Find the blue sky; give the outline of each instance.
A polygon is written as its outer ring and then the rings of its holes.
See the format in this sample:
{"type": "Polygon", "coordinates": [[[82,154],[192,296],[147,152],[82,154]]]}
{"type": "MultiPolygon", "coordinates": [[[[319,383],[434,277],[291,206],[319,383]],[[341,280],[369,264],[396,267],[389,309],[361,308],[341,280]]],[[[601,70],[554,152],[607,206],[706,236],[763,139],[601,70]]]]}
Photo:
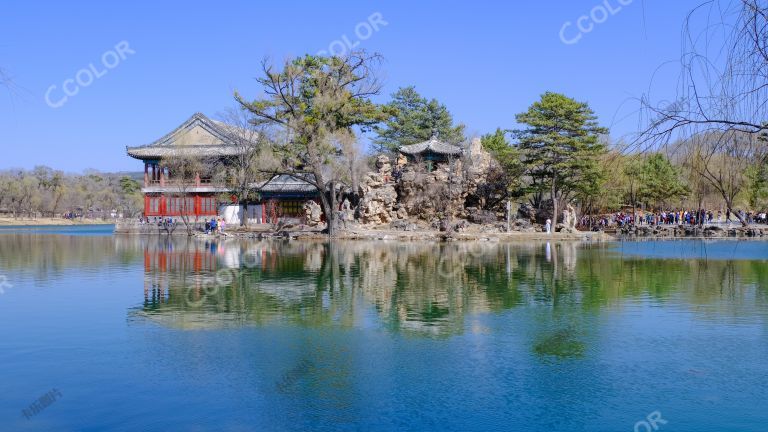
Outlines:
{"type": "Polygon", "coordinates": [[[650,91],[654,100],[674,100],[682,24],[688,12],[703,0],[574,0],[501,2],[476,0],[463,2],[390,0],[386,1],[271,2],[259,1],[177,2],[15,2],[5,5],[0,20],[0,64],[14,80],[13,90],[0,89],[0,168],[46,165],[72,172],[93,168],[103,171],[140,170],[139,163],[125,156],[125,146],[146,144],[160,137],[198,111],[213,117],[234,104],[232,94],[235,89],[250,97],[258,95],[253,77],[258,76],[260,60],[267,55],[276,60],[341,46],[333,42],[345,39],[384,56],[382,103],[400,86],[415,85],[419,93],[442,101],[470,133],[480,134],[515,126],[514,115],[524,110],[545,91],[558,91],[590,104],[616,139],[639,129],[636,98],[650,91]],[[580,16],[589,14],[597,7],[613,11],[603,18],[601,9],[593,13],[599,23],[584,19],[581,26],[592,30],[581,34],[575,23],[580,16]],[[73,95],[64,100],[63,84],[93,63],[95,72],[80,74],[82,86],[69,82],[68,89],[73,95]],[[562,34],[567,41],[582,35],[577,43],[565,44],[559,34],[567,21],[572,23],[562,34]],[[365,22],[377,12],[378,31],[365,22]]]}

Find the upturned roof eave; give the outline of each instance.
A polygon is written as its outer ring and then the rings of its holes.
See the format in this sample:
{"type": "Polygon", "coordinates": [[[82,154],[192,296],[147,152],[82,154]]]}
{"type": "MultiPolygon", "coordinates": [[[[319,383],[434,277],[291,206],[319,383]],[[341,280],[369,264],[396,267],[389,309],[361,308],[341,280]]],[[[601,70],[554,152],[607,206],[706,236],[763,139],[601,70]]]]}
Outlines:
{"type": "Polygon", "coordinates": [[[413,156],[430,152],[440,155],[456,156],[462,154],[463,150],[458,146],[440,141],[435,138],[430,139],[430,140],[410,145],[400,146],[399,151],[400,153],[413,156]]]}
{"type": "Polygon", "coordinates": [[[180,125],[170,132],[164,135],[160,138],[148,144],[137,146],[127,147],[130,156],[136,157],[130,154],[130,150],[172,147],[176,136],[183,131],[191,127],[195,124],[198,124],[221,142],[223,146],[232,146],[237,145],[231,141],[231,133],[225,129],[228,127],[225,123],[212,120],[200,112],[196,112],[189,118],[180,125]]]}

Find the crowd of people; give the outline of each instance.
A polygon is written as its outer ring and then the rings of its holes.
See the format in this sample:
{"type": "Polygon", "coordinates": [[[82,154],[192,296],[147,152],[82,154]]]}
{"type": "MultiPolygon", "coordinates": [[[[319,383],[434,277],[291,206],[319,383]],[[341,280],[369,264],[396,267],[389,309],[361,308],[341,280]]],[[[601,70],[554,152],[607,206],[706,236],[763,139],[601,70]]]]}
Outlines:
{"type": "Polygon", "coordinates": [[[764,212],[745,212],[739,209],[738,214],[732,213],[729,208],[724,212],[720,210],[715,211],[703,209],[693,210],[675,210],[665,210],[653,212],[636,212],[633,217],[632,213],[618,212],[613,214],[598,216],[583,216],[579,222],[579,227],[593,229],[600,229],[611,226],[642,225],[656,226],[661,225],[694,225],[739,223],[743,220],[750,224],[768,224],[768,214],[764,212]]]}
{"type": "Polygon", "coordinates": [[[225,235],[225,230],[226,224],[225,220],[220,218],[217,219],[213,217],[210,221],[206,221],[205,226],[205,234],[221,234],[225,235]]]}

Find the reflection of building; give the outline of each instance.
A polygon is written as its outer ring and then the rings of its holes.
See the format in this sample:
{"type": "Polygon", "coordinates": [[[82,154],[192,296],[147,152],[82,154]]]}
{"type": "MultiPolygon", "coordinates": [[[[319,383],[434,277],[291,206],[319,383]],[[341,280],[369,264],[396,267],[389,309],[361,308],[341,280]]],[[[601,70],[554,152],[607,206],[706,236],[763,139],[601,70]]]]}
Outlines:
{"type": "Polygon", "coordinates": [[[206,243],[204,248],[182,249],[176,250],[172,247],[165,249],[150,249],[148,246],[144,251],[144,262],[145,272],[155,272],[159,273],[178,272],[188,272],[215,271],[217,268],[216,243],[206,243]]]}
{"type": "Polygon", "coordinates": [[[212,274],[220,267],[217,251],[217,242],[178,246],[172,242],[158,242],[144,245],[144,288],[145,304],[157,304],[166,302],[171,289],[185,288],[190,287],[199,292],[202,288],[204,282],[213,278],[212,274]],[[205,279],[202,275],[209,275],[205,279]]]}

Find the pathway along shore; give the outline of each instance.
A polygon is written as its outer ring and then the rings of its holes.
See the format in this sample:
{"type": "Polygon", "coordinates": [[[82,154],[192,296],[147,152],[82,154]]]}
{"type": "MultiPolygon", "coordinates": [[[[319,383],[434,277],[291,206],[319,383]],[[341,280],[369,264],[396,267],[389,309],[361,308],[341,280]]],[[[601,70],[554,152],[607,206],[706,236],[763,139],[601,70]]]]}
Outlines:
{"type": "Polygon", "coordinates": [[[82,219],[78,218],[74,219],[54,218],[45,217],[35,218],[22,218],[0,217],[0,227],[5,226],[23,227],[24,226],[67,226],[90,225],[106,225],[115,224],[115,220],[91,219],[82,219]]]}
{"type": "MultiPolygon", "coordinates": [[[[547,233],[532,230],[505,232],[477,229],[447,233],[435,230],[417,229],[407,231],[403,230],[359,227],[338,231],[336,238],[350,240],[389,240],[412,241],[531,241],[554,240],[599,241],[613,241],[625,239],[734,238],[768,239],[768,225],[752,225],[745,227],[738,225],[706,225],[702,226],[666,225],[655,226],[641,225],[621,228],[611,232],[592,232],[586,231],[547,233]]],[[[254,229],[244,229],[229,226],[224,235],[213,235],[195,231],[194,237],[209,238],[223,237],[251,239],[264,238],[315,239],[320,240],[328,237],[319,230],[298,227],[278,232],[254,229]]],[[[119,234],[168,235],[168,230],[153,224],[138,225],[117,223],[115,232],[119,234]]],[[[187,236],[185,227],[179,224],[170,234],[177,236],[187,236]]]]}

